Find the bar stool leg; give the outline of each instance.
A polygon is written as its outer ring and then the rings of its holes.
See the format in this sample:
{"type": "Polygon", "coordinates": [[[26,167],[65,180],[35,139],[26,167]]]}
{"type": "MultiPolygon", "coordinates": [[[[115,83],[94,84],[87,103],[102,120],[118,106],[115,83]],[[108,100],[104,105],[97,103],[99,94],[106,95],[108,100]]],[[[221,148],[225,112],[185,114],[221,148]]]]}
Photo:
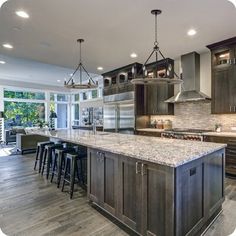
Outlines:
{"type": "Polygon", "coordinates": [[[64,190],[65,181],[67,173],[67,170],[69,166],[68,164],[68,160],[66,159],[65,163],[65,167],[64,174],[63,183],[61,191],[63,192],[64,190]]]}
{"type": "Polygon", "coordinates": [[[57,162],[58,160],[58,155],[56,152],[55,155],[53,165],[52,172],[51,181],[50,181],[52,184],[54,176],[54,172],[56,169],[57,168],[58,168],[57,162]]]}
{"type": "Polygon", "coordinates": [[[44,155],[45,147],[40,147],[39,160],[39,173],[41,173],[43,161],[44,157],[43,159],[44,155]]]}
{"type": "Polygon", "coordinates": [[[75,176],[76,166],[77,168],[76,160],[73,158],[71,161],[70,176],[70,199],[72,199],[73,195],[74,188],[75,176]]]}
{"type": "Polygon", "coordinates": [[[57,171],[58,169],[57,180],[57,188],[61,187],[60,186],[62,172],[63,160],[63,155],[61,152],[58,157],[58,167],[57,171]]]}
{"type": "Polygon", "coordinates": [[[41,175],[43,175],[46,162],[48,150],[46,148],[44,149],[43,158],[43,163],[41,164],[43,164],[42,168],[41,175]]]}
{"type": "Polygon", "coordinates": [[[36,169],[37,163],[39,159],[39,151],[40,147],[38,146],[37,146],[36,157],[34,168],[35,171],[36,169]]]}
{"type": "Polygon", "coordinates": [[[50,169],[50,167],[52,163],[52,151],[50,147],[47,154],[49,155],[47,155],[47,159],[46,174],[46,179],[50,178],[49,177],[50,169]]]}

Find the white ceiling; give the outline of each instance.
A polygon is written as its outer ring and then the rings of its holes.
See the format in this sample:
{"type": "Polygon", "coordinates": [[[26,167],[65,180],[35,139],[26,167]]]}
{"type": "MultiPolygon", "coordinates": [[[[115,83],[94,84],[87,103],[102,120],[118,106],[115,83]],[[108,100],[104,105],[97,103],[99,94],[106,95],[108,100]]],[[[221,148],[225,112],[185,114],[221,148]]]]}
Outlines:
{"type": "MultiPolygon", "coordinates": [[[[1,83],[1,79],[8,80],[13,80],[19,83],[22,82],[26,82],[38,84],[45,84],[56,87],[58,86],[60,87],[64,85],[64,81],[65,77],[68,80],[73,70],[63,67],[42,63],[36,61],[19,58],[16,58],[0,54],[0,60],[7,62],[4,65],[0,64],[0,85],[1,83]]],[[[101,79],[95,74],[90,73],[90,76],[100,83],[101,83],[101,79]]],[[[87,81],[87,76],[83,74],[84,81],[87,81]]],[[[75,75],[75,79],[79,79],[79,73],[75,75]]]]}
{"type": "Polygon", "coordinates": [[[183,54],[192,51],[202,52],[207,51],[205,45],[236,36],[236,8],[226,0],[98,0],[10,0],[0,9],[0,44],[8,42],[14,45],[14,50],[8,50],[0,46],[0,53],[11,56],[25,58],[65,67],[74,68],[78,61],[78,46],[76,42],[76,38],[85,38],[83,46],[84,64],[88,71],[98,74],[97,67],[102,66],[107,71],[136,61],[144,62],[152,49],[154,38],[154,18],[149,11],[156,8],[162,9],[163,13],[158,19],[158,37],[161,49],[166,57],[176,58],[183,54]],[[30,19],[21,19],[13,13],[19,9],[25,9],[30,15],[30,19]],[[198,31],[197,35],[191,38],[186,35],[187,30],[192,27],[198,31]],[[136,60],[129,57],[130,52],[136,52],[139,56],[136,60]]]}

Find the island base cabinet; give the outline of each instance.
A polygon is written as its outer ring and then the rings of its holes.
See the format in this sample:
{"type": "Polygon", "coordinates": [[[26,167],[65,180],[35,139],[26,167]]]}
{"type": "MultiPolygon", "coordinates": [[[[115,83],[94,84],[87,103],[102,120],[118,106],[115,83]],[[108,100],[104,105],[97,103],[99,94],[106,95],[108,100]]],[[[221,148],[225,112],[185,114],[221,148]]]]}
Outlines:
{"type": "Polygon", "coordinates": [[[118,218],[128,226],[137,232],[141,233],[141,226],[142,204],[141,199],[142,195],[141,180],[141,176],[137,173],[140,173],[140,162],[136,161],[135,163],[134,159],[126,157],[121,157],[119,160],[119,172],[118,170],[119,190],[117,198],[119,211],[118,214],[118,218]]]}
{"type": "Polygon", "coordinates": [[[199,235],[210,223],[219,212],[224,199],[224,166],[225,158],[224,149],[213,153],[175,168],[154,163],[138,160],[134,158],[98,151],[91,148],[88,152],[88,195],[89,199],[118,219],[127,226],[141,235],[150,236],[161,236],[165,235],[170,236],[199,235]]]}
{"type": "Polygon", "coordinates": [[[116,178],[118,163],[118,157],[114,154],[99,151],[99,150],[90,149],[88,152],[88,195],[89,199],[95,203],[100,206],[113,215],[116,215],[117,205],[116,197],[117,193],[117,176],[116,178]]]}
{"type": "Polygon", "coordinates": [[[169,167],[143,162],[145,163],[141,163],[141,171],[140,175],[142,176],[142,225],[142,235],[153,236],[170,235],[174,235],[174,169],[169,167]]]}
{"type": "Polygon", "coordinates": [[[200,235],[200,232],[204,230],[210,222],[209,219],[213,220],[216,215],[218,214],[221,209],[222,204],[224,200],[224,182],[225,152],[221,150],[208,155],[205,157],[176,168],[176,205],[175,209],[176,213],[176,236],[189,235],[200,235]]]}

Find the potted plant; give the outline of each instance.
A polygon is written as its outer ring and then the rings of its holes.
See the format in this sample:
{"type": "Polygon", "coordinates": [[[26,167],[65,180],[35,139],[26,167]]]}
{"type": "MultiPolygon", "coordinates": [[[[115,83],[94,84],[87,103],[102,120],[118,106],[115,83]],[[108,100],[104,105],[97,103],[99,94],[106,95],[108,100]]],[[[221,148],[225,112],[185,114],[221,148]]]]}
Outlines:
{"type": "Polygon", "coordinates": [[[215,126],[215,131],[217,132],[221,132],[222,126],[220,123],[216,123],[215,126]]]}

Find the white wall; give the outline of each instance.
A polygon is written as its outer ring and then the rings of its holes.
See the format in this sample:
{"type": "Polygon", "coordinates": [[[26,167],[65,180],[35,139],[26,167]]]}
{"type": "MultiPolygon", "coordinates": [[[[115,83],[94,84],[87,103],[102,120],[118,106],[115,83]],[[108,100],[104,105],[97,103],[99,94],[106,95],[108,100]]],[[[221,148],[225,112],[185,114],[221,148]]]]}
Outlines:
{"type": "Polygon", "coordinates": [[[4,93],[3,95],[4,92],[3,87],[0,86],[0,111],[4,111],[4,106],[3,97],[4,93]]]}

